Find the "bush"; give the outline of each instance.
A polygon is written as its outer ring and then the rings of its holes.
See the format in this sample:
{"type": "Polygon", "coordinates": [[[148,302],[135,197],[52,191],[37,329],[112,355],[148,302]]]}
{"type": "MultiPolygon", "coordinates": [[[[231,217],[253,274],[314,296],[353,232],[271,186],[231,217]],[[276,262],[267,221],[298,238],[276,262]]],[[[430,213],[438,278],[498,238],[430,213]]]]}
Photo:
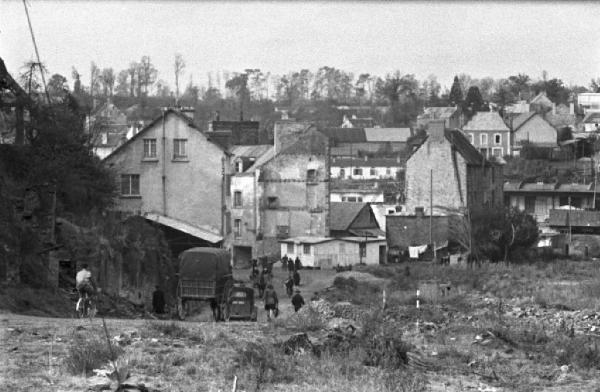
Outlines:
{"type": "Polygon", "coordinates": [[[290,367],[294,365],[287,358],[283,358],[282,354],[278,353],[271,344],[258,342],[250,342],[237,352],[234,361],[233,372],[237,374],[239,370],[245,370],[249,373],[248,378],[250,378],[249,382],[253,382],[256,391],[259,391],[264,384],[282,382],[288,383],[293,381],[294,370],[290,367]]]}
{"type": "Polygon", "coordinates": [[[317,331],[322,329],[326,326],[326,322],[323,317],[318,311],[309,305],[309,306],[304,307],[297,313],[290,317],[287,326],[302,332],[317,331]]]}
{"type": "Polygon", "coordinates": [[[411,349],[410,345],[402,340],[402,332],[395,323],[387,320],[383,312],[374,312],[370,317],[365,320],[362,332],[359,338],[359,345],[363,347],[365,352],[363,363],[368,366],[373,366],[385,368],[396,368],[408,364],[408,359],[407,352],[411,349]]]}
{"type": "Polygon", "coordinates": [[[554,342],[549,348],[554,356],[558,366],[567,365],[576,366],[585,369],[600,369],[600,349],[598,348],[597,339],[583,336],[576,336],[572,337],[563,337],[554,342]]]}
{"type": "Polygon", "coordinates": [[[121,347],[112,345],[112,354],[105,339],[94,336],[86,336],[82,334],[76,334],[67,350],[67,355],[64,361],[64,365],[71,374],[78,375],[84,373],[88,375],[95,369],[99,368],[111,361],[115,361],[124,351],[121,347]]]}

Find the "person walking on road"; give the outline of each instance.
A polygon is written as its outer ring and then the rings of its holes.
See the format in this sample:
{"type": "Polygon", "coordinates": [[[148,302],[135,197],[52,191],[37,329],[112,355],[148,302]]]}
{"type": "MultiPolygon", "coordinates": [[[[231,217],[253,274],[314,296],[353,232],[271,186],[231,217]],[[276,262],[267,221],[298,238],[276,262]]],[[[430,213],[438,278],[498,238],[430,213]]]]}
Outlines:
{"type": "Polygon", "coordinates": [[[267,317],[269,321],[275,316],[278,306],[278,300],[277,295],[274,289],[272,284],[268,284],[266,291],[265,289],[263,300],[264,300],[264,307],[267,312],[267,317]]]}
{"type": "Polygon", "coordinates": [[[294,269],[294,260],[290,258],[289,257],[287,266],[288,268],[288,272],[293,273],[294,269]]]}
{"type": "Polygon", "coordinates": [[[288,297],[291,297],[293,293],[294,282],[292,277],[290,274],[284,283],[288,297]]]}
{"type": "Polygon", "coordinates": [[[294,307],[295,312],[298,312],[305,303],[303,298],[301,294],[300,295],[300,290],[296,290],[295,294],[294,295],[291,300],[291,302],[294,307]]]}
{"type": "Polygon", "coordinates": [[[302,265],[300,260],[298,256],[297,256],[295,260],[294,270],[297,271],[301,269],[302,269],[302,265]]]}
{"type": "Polygon", "coordinates": [[[296,269],[293,274],[293,282],[295,286],[299,286],[300,284],[300,275],[298,271],[296,269]]]}

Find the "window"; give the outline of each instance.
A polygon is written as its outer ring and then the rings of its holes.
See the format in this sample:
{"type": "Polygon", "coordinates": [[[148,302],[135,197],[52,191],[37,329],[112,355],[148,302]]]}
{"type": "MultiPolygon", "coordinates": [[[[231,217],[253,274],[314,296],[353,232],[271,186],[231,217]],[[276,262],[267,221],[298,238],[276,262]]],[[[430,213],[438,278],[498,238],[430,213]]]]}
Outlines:
{"type": "Polygon", "coordinates": [[[241,237],[242,223],[240,219],[235,219],[234,222],[234,236],[237,238],[241,237]]]}
{"type": "Polygon", "coordinates": [[[359,246],[360,257],[365,258],[366,258],[366,243],[360,243],[359,246]]]}
{"type": "Polygon", "coordinates": [[[235,191],[234,194],[234,207],[242,207],[242,192],[240,191],[235,191]]]}
{"type": "Polygon", "coordinates": [[[494,144],[498,145],[501,144],[502,140],[501,134],[497,133],[494,136],[494,144]]]}
{"type": "Polygon", "coordinates": [[[358,201],[356,199],[356,197],[349,196],[351,197],[347,197],[347,201],[350,202],[354,202],[358,201]]]}
{"type": "Polygon", "coordinates": [[[474,142],[475,138],[473,133],[469,133],[469,135],[470,143],[474,145],[476,143],[474,142]]]}
{"type": "Polygon", "coordinates": [[[145,139],[143,140],[144,146],[144,153],[143,157],[146,159],[152,159],[157,158],[157,152],[156,139],[145,139]]]}
{"type": "Polygon", "coordinates": [[[343,169],[340,169],[340,178],[345,178],[345,169],[341,168],[343,169]]]}
{"type": "Polygon", "coordinates": [[[243,162],[242,160],[238,160],[236,163],[236,172],[238,173],[242,173],[243,171],[243,162]]]}
{"type": "Polygon", "coordinates": [[[307,170],[307,182],[316,182],[316,170],[314,169],[311,169],[307,170]]]}
{"type": "Polygon", "coordinates": [[[277,231],[277,238],[288,238],[289,236],[289,226],[279,225],[276,227],[277,231]]]}
{"type": "Polygon", "coordinates": [[[186,149],[187,139],[174,139],[173,142],[174,149],[173,152],[173,157],[176,158],[186,158],[187,154],[186,149]]]}
{"type": "Polygon", "coordinates": [[[390,168],[386,168],[386,175],[391,175],[391,169],[390,168]]]}
{"type": "Polygon", "coordinates": [[[121,176],[121,195],[126,196],[136,196],[140,195],[140,176],[136,174],[125,174],[121,176]]]}
{"type": "Polygon", "coordinates": [[[502,157],[503,153],[503,148],[493,148],[492,151],[493,156],[496,157],[502,157]]]}
{"type": "Polygon", "coordinates": [[[362,168],[356,168],[353,170],[353,174],[358,176],[362,176],[362,168]]]}
{"type": "Polygon", "coordinates": [[[278,207],[278,197],[268,197],[267,200],[267,208],[270,209],[277,209],[278,207]]]}
{"type": "Polygon", "coordinates": [[[292,243],[288,243],[287,246],[287,253],[289,254],[293,254],[294,252],[294,244],[292,243]]]}
{"type": "Polygon", "coordinates": [[[312,254],[311,253],[311,245],[309,244],[303,244],[303,254],[308,255],[312,254]]]}
{"type": "Polygon", "coordinates": [[[362,202],[363,200],[363,198],[361,197],[357,197],[357,202],[362,202]]]}
{"type": "Polygon", "coordinates": [[[526,196],[525,199],[525,212],[530,213],[528,214],[533,214],[535,210],[535,196],[526,196]]]}
{"type": "Polygon", "coordinates": [[[339,252],[340,254],[344,254],[345,252],[345,243],[340,243],[339,246],[339,252]]]}
{"type": "Polygon", "coordinates": [[[484,133],[480,134],[480,144],[483,145],[487,145],[488,143],[488,135],[484,133]]]}
{"type": "Polygon", "coordinates": [[[371,176],[375,176],[377,173],[375,168],[370,168],[370,174],[371,176]]]}

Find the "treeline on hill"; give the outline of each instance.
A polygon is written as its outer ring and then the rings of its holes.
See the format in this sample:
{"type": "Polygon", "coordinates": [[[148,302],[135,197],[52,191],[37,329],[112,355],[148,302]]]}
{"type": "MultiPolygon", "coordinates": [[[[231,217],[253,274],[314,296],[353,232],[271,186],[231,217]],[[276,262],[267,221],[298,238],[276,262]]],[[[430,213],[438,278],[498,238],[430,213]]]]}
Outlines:
{"type": "MultiPolygon", "coordinates": [[[[462,73],[455,77],[450,89],[444,88],[434,74],[420,81],[413,74],[397,71],[383,76],[366,73],[356,74],[325,65],[317,70],[304,69],[279,75],[257,69],[247,69],[241,72],[220,71],[207,73],[207,81],[203,86],[193,82],[194,70],[187,69],[182,55],[176,54],[172,74],[176,83],[173,88],[164,80],[167,72],[157,70],[149,56],[144,56],[138,61],[132,61],[127,69],[116,71],[110,67],[100,69],[93,61],[89,69],[90,78],[86,85],[77,69],[72,69],[73,94],[91,108],[95,98],[103,99],[111,97],[120,108],[136,105],[156,107],[172,105],[177,101],[183,106],[190,106],[196,108],[196,121],[204,126],[219,110],[222,119],[238,119],[242,113],[245,119],[260,118],[261,122],[274,121],[274,107],[287,106],[297,119],[325,123],[330,126],[339,121],[338,114],[331,106],[338,105],[386,106],[388,110],[377,119],[387,126],[411,125],[425,106],[461,105],[468,112],[487,110],[489,101],[501,107],[521,99],[527,99],[543,90],[554,103],[567,103],[570,95],[586,91],[600,91],[600,78],[592,81],[590,86],[568,86],[559,78],[550,78],[545,70],[537,80],[523,73],[499,79],[488,77],[478,79],[462,73]]],[[[26,64],[19,79],[27,92],[42,88],[35,76],[31,64],[26,64]]],[[[48,88],[50,92],[70,90],[66,76],[55,74],[49,78],[48,88]]]]}

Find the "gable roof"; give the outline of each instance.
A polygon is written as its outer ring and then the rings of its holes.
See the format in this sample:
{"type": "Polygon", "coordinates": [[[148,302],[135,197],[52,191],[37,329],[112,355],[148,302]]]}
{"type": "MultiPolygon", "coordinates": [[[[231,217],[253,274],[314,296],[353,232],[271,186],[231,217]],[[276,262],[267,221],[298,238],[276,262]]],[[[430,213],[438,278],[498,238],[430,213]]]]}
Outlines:
{"type": "Polygon", "coordinates": [[[416,118],[420,119],[447,119],[451,117],[455,113],[457,109],[456,107],[428,107],[423,109],[425,111],[416,118]]]}
{"type": "Polygon", "coordinates": [[[330,230],[335,231],[346,231],[361,212],[364,209],[370,206],[366,203],[344,202],[330,202],[330,230]]]}
{"type": "MultiPolygon", "coordinates": [[[[189,117],[177,110],[172,108],[169,108],[164,112],[164,118],[172,114],[184,121],[189,127],[197,131],[205,137],[209,142],[217,147],[225,153],[229,155],[230,153],[223,148],[223,147],[207,138],[193,123],[193,122],[189,117]]],[[[157,117],[151,122],[136,134],[129,139],[124,143],[119,146],[107,156],[102,160],[106,160],[119,152],[126,146],[132,143],[133,141],[138,139],[141,135],[145,134],[147,130],[154,126],[162,120],[163,116],[157,117]]]]}
{"type": "Polygon", "coordinates": [[[549,106],[551,106],[553,102],[548,98],[546,92],[542,91],[530,100],[530,104],[543,104],[549,106]]]}
{"type": "Polygon", "coordinates": [[[319,131],[330,139],[334,143],[349,143],[366,142],[367,140],[364,128],[352,128],[328,127],[319,129],[319,131]]]}
{"type": "Polygon", "coordinates": [[[238,157],[257,158],[261,156],[271,148],[274,146],[267,144],[265,145],[237,145],[230,147],[229,151],[233,156],[238,157]]]}
{"type": "Polygon", "coordinates": [[[538,113],[535,112],[525,112],[527,113],[522,113],[516,116],[512,119],[512,126],[513,132],[517,130],[528,121],[538,113]]]}
{"type": "Polygon", "coordinates": [[[500,116],[497,112],[477,112],[473,117],[463,128],[464,131],[509,131],[509,129],[504,122],[500,116]]]}
{"type": "MultiPolygon", "coordinates": [[[[478,166],[485,165],[487,166],[494,164],[484,158],[481,154],[470,142],[464,134],[460,130],[454,129],[445,129],[445,138],[456,150],[463,158],[468,166],[480,165],[478,166]]],[[[430,136],[428,134],[419,145],[415,147],[407,159],[407,161],[411,159],[418,150],[426,143],[430,136]]]]}
{"type": "Polygon", "coordinates": [[[371,142],[406,142],[408,138],[412,135],[410,128],[365,128],[364,130],[366,141],[371,142]]]}

